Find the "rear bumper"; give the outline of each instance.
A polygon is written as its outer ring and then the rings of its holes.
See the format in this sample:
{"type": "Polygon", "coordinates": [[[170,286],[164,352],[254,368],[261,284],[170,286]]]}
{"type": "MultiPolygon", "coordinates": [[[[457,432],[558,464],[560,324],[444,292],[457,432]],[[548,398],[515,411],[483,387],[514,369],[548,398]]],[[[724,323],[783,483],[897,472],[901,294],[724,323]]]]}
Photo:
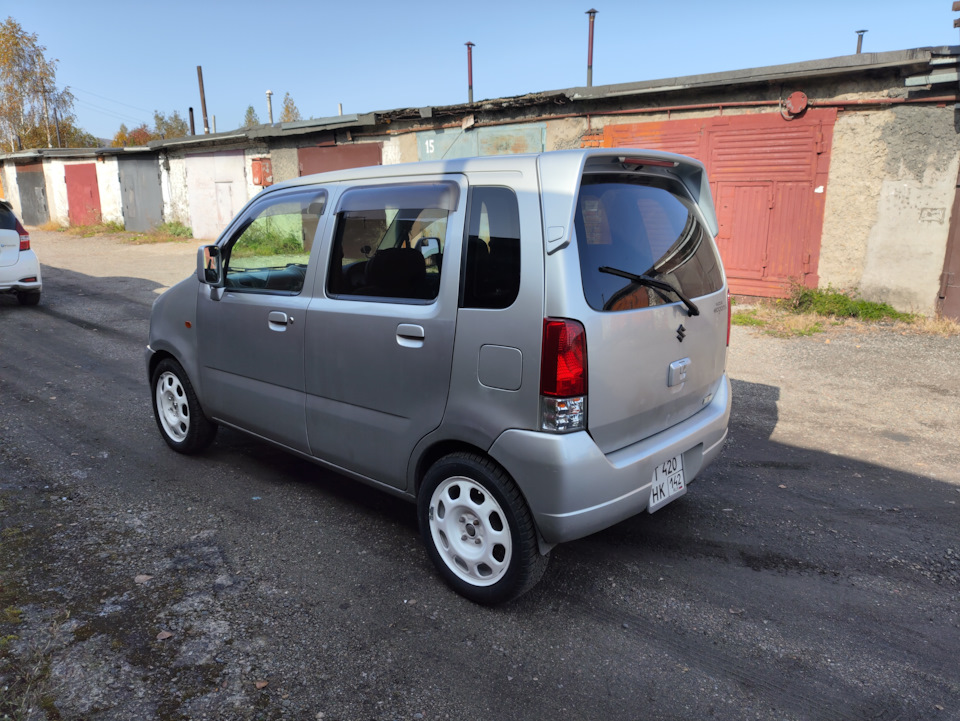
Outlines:
{"type": "Polygon", "coordinates": [[[0,267],[0,292],[34,292],[42,290],[42,279],[39,261],[32,250],[20,251],[18,261],[12,265],[0,267]],[[32,281],[23,280],[27,278],[36,278],[32,281]]]}
{"type": "Polygon", "coordinates": [[[560,435],[520,430],[505,431],[495,442],[489,452],[516,480],[530,507],[542,538],[549,543],[564,542],[585,536],[613,525],[647,509],[655,465],[682,453],[686,482],[692,481],[720,452],[727,437],[731,400],[729,380],[725,375],[711,403],[691,418],[649,438],[609,454],[602,453],[587,432],[560,435]]]}

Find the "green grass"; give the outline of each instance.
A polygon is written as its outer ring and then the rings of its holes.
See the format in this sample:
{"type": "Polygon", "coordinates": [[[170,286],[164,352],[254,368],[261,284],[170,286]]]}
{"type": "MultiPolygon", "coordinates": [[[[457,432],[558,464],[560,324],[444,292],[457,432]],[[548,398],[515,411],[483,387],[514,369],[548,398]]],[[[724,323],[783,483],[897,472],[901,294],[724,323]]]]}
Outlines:
{"type": "Polygon", "coordinates": [[[157,233],[178,238],[193,238],[192,228],[175,221],[160,224],[154,229],[157,233]]]}
{"type": "Polygon", "coordinates": [[[758,317],[756,309],[747,309],[749,310],[735,311],[730,318],[733,325],[742,326],[762,327],[767,325],[767,320],[758,317]]]}
{"type": "Polygon", "coordinates": [[[814,313],[821,316],[840,318],[851,318],[866,321],[882,321],[886,320],[910,323],[916,320],[917,315],[898,311],[888,304],[863,300],[855,293],[844,293],[831,289],[811,289],[803,287],[795,287],[791,295],[792,310],[797,313],[814,313]]]}

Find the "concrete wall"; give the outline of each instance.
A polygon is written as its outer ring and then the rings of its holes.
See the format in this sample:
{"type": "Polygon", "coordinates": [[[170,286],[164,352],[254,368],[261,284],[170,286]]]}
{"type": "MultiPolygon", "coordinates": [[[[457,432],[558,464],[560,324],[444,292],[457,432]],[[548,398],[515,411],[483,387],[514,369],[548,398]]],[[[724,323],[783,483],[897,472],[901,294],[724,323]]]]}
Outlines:
{"type": "Polygon", "coordinates": [[[4,162],[2,167],[4,195],[4,199],[11,203],[17,216],[22,218],[22,209],[18,184],[16,178],[16,166],[11,162],[4,162]]]}
{"type": "Polygon", "coordinates": [[[936,294],[942,270],[960,159],[960,142],[954,126],[953,108],[902,105],[880,110],[842,112],[836,123],[821,248],[820,269],[821,285],[857,291],[868,300],[886,302],[901,310],[930,314],[935,311],[936,294]]]}
{"type": "Polygon", "coordinates": [[[382,164],[386,165],[410,162],[416,162],[418,153],[417,146],[417,138],[415,133],[407,133],[398,135],[382,138],[382,164]]]}
{"type": "Polygon", "coordinates": [[[49,216],[49,221],[61,226],[69,225],[67,188],[64,169],[67,162],[55,159],[43,161],[44,176],[49,216]]]}
{"type": "Polygon", "coordinates": [[[185,226],[190,227],[190,213],[187,186],[187,170],[184,152],[179,152],[160,153],[161,183],[161,194],[163,202],[163,217],[165,222],[177,222],[185,226]]]}
{"type": "Polygon", "coordinates": [[[299,163],[297,149],[296,147],[276,147],[271,150],[270,155],[272,163],[274,182],[277,183],[299,177],[299,163]]]}
{"type": "Polygon", "coordinates": [[[110,222],[123,223],[122,199],[119,175],[119,160],[114,156],[107,156],[97,159],[96,165],[97,179],[100,194],[101,214],[103,222],[110,222]]]}

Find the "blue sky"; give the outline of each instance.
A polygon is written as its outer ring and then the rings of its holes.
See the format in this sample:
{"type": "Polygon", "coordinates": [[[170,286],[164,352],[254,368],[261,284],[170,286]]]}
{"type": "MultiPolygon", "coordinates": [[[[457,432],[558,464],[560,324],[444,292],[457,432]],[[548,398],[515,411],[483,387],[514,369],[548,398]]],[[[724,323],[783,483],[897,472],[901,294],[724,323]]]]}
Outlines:
{"type": "Polygon", "coordinates": [[[202,132],[196,65],[202,65],[208,110],[220,132],[238,127],[249,104],[266,123],[266,89],[273,90],[275,120],[284,94],[290,92],[304,118],[335,115],[340,102],[346,114],[467,101],[466,41],[474,42],[474,100],[585,85],[589,7],[597,8],[593,85],[629,82],[802,61],[852,54],[856,47],[856,30],[866,28],[865,53],[959,43],[960,35],[952,26],[951,0],[807,0],[803,2],[691,0],[608,0],[537,2],[387,2],[383,0],[312,1],[150,2],[98,0],[5,0],[0,16],[11,16],[47,48],[47,58],[58,58],[58,85],[71,87],[77,99],[75,110],[80,126],[99,137],[111,138],[121,124],[152,123],[152,110],[186,113],[192,105],[202,132]]]}

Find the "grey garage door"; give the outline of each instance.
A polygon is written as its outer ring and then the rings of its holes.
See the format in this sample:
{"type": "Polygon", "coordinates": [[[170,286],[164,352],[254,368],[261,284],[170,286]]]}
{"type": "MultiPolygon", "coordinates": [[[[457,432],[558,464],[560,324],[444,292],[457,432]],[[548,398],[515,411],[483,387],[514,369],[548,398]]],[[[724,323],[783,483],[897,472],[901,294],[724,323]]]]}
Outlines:
{"type": "Polygon", "coordinates": [[[162,198],[160,182],[160,168],[156,157],[147,156],[143,157],[119,157],[119,174],[121,187],[122,207],[125,229],[135,231],[144,231],[152,229],[162,222],[162,198]]]}

